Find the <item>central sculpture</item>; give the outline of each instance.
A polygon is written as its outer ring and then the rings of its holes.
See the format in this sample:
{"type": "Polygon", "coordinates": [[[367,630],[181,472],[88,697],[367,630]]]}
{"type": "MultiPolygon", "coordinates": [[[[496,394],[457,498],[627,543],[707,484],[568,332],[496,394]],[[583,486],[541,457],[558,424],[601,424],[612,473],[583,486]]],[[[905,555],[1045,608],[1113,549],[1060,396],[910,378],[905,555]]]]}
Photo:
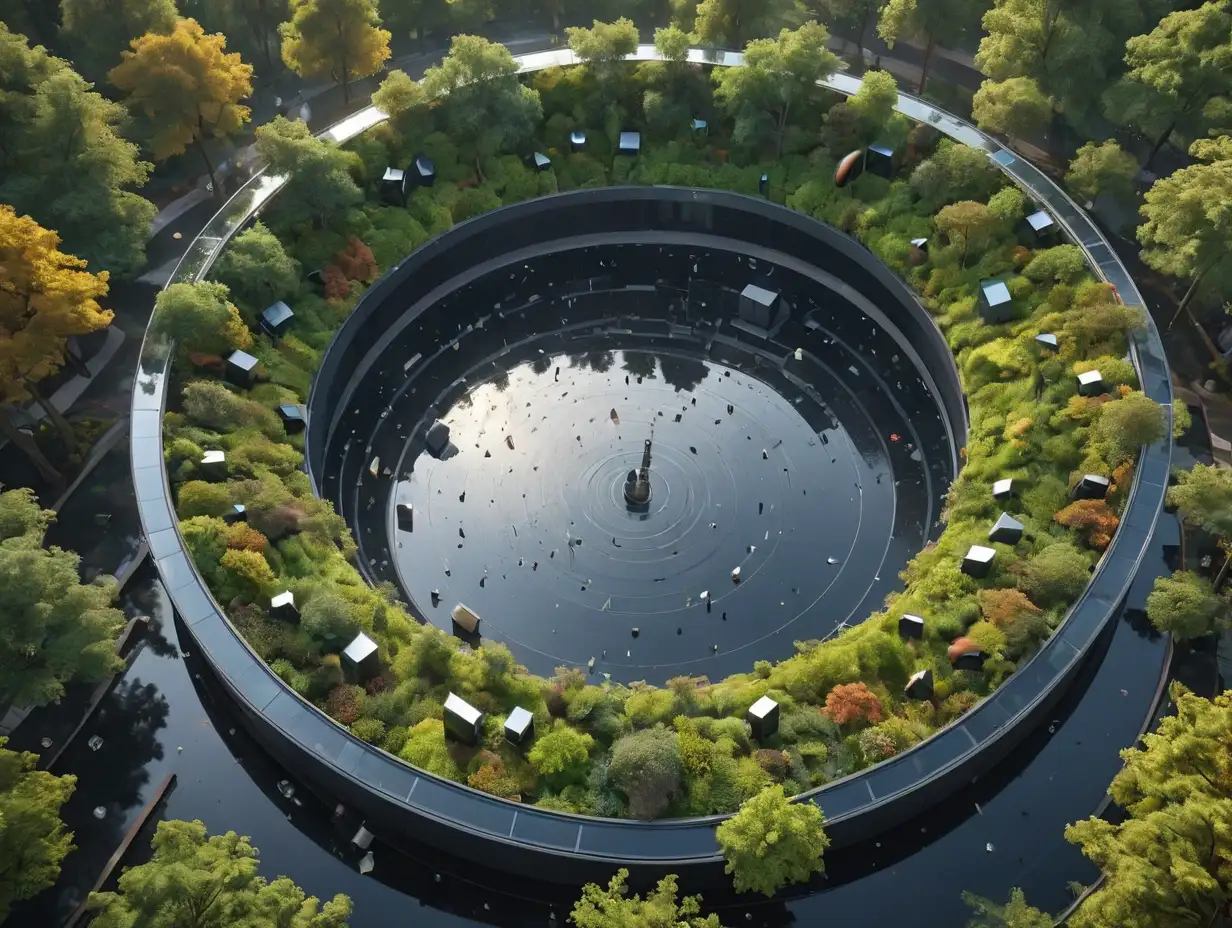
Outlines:
{"type": "Polygon", "coordinates": [[[643,455],[640,470],[629,470],[624,487],[624,497],[628,507],[635,510],[645,508],[649,503],[651,496],[651,488],[649,478],[649,471],[651,460],[652,439],[648,438],[644,443],[643,455]]]}

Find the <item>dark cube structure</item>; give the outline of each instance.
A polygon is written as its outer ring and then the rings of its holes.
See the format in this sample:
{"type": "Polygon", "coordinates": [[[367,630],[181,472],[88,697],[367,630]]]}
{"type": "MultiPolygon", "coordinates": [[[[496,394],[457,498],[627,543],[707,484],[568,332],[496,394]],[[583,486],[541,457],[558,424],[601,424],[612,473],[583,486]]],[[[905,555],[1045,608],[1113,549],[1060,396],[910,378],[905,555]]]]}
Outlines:
{"type": "Polygon", "coordinates": [[[778,730],[780,711],[778,702],[767,696],[762,696],[751,706],[746,714],[746,720],[750,725],[754,739],[761,741],[775,734],[778,730]]]}
{"type": "Polygon", "coordinates": [[[768,196],[770,187],[768,173],[762,173],[759,178],[759,194],[764,197],[768,196]]]}
{"type": "Polygon", "coordinates": [[[1051,333],[1042,333],[1035,336],[1034,340],[1037,346],[1043,351],[1056,352],[1059,347],[1057,336],[1051,333]]]}
{"type": "Polygon", "coordinates": [[[484,716],[482,712],[455,694],[450,692],[444,705],[444,723],[446,736],[469,746],[475,746],[481,738],[484,716]]]}
{"type": "Polygon", "coordinates": [[[228,358],[226,363],[225,378],[228,382],[236,386],[247,389],[251,388],[255,382],[258,361],[255,357],[241,350],[236,350],[228,358]]]}
{"type": "Polygon", "coordinates": [[[277,407],[277,414],[288,435],[302,432],[306,427],[306,421],[303,410],[298,404],[283,404],[277,407]]]}
{"type": "Polygon", "coordinates": [[[768,329],[773,322],[779,305],[779,294],[756,285],[749,283],[740,294],[739,305],[739,319],[764,329],[768,329]]]}
{"type": "Polygon", "coordinates": [[[970,651],[956,657],[952,662],[952,666],[954,670],[970,671],[981,671],[987,658],[983,652],[979,651],[970,651]]]}
{"type": "Polygon", "coordinates": [[[987,324],[998,324],[1006,322],[1013,318],[1014,310],[1013,301],[1007,285],[1003,280],[989,280],[981,283],[978,309],[981,319],[987,324]]]}
{"type": "Polygon", "coordinates": [[[991,569],[996,555],[996,549],[979,545],[972,545],[962,561],[961,568],[963,573],[975,578],[982,578],[987,576],[991,569]]]}
{"type": "Polygon", "coordinates": [[[924,701],[930,700],[934,694],[934,683],[932,669],[924,669],[912,675],[904,689],[904,695],[910,699],[924,701]]]}
{"type": "Polygon", "coordinates": [[[229,511],[223,516],[224,522],[230,525],[242,522],[247,522],[247,511],[245,505],[236,503],[232,505],[229,511]]]}
{"type": "Polygon", "coordinates": [[[993,498],[998,501],[1003,502],[1016,496],[1017,492],[1017,487],[1013,478],[1003,478],[993,482],[992,490],[993,498]]]}
{"type": "Polygon", "coordinates": [[[435,165],[426,155],[418,154],[414,159],[407,173],[408,177],[405,181],[407,187],[413,186],[430,187],[434,185],[436,177],[435,165]]]}
{"type": "Polygon", "coordinates": [[[218,480],[225,479],[227,475],[226,454],[221,450],[206,450],[198,464],[198,469],[202,477],[208,480],[218,480]]]}
{"type": "Polygon", "coordinates": [[[324,291],[325,283],[323,276],[323,271],[320,269],[315,269],[306,273],[306,280],[313,288],[319,291],[324,291]]]}
{"type": "Polygon", "coordinates": [[[1008,513],[1002,512],[991,529],[988,536],[990,542],[1007,544],[1012,546],[1017,544],[1021,539],[1025,528],[1022,523],[1011,517],[1008,513]]]}
{"type": "Polygon", "coordinates": [[[1085,474],[1072,489],[1070,495],[1073,500],[1104,500],[1110,487],[1109,478],[1093,474],[1085,474]]]}
{"type": "Polygon", "coordinates": [[[898,632],[901,637],[907,639],[922,639],[924,631],[924,620],[922,616],[911,614],[904,614],[900,619],[898,623],[898,632]]]}
{"type": "Polygon", "coordinates": [[[570,147],[572,152],[577,153],[584,151],[586,147],[587,141],[586,133],[584,131],[575,129],[570,134],[570,147]]]}
{"type": "Polygon", "coordinates": [[[300,614],[294,600],[294,594],[290,591],[284,591],[270,598],[269,616],[274,619],[292,624],[298,624],[300,620],[300,614]]]}
{"type": "Polygon", "coordinates": [[[1095,370],[1082,373],[1077,376],[1078,393],[1086,397],[1097,397],[1109,392],[1101,373],[1095,370]]]}
{"type": "Polygon", "coordinates": [[[260,327],[271,339],[279,339],[287,332],[294,318],[294,313],[284,301],[278,301],[265,309],[261,314],[260,327]]]}
{"type": "Polygon", "coordinates": [[[379,187],[380,199],[389,205],[400,206],[405,205],[406,195],[406,171],[392,167],[387,167],[381,179],[379,187]]]}
{"type": "Polygon", "coordinates": [[[397,526],[399,530],[410,532],[413,531],[413,508],[411,504],[405,503],[398,503],[396,506],[396,514],[397,526]]]}
{"type": "Polygon", "coordinates": [[[694,133],[706,134],[708,130],[708,124],[706,120],[698,118],[692,119],[690,126],[694,133]]]}
{"type": "Polygon", "coordinates": [[[450,431],[446,424],[438,420],[429,427],[425,437],[425,444],[428,451],[435,457],[439,457],[447,447],[449,443],[450,431]]]}
{"type": "Polygon", "coordinates": [[[618,147],[618,154],[631,157],[638,155],[640,151],[641,137],[640,132],[632,131],[625,131],[620,133],[618,147]]]}
{"type": "Polygon", "coordinates": [[[377,644],[361,631],[342,652],[341,663],[345,679],[351,684],[360,684],[380,673],[380,664],[377,644]]]}
{"type": "Polygon", "coordinates": [[[1046,211],[1040,210],[1027,216],[1025,222],[1033,237],[1037,243],[1045,244],[1054,242],[1058,234],[1059,229],[1053,217],[1046,211]]]}
{"type": "Polygon", "coordinates": [[[528,159],[528,166],[532,167],[536,172],[543,172],[551,169],[551,159],[547,154],[540,152],[534,152],[528,159]]]}
{"type": "Polygon", "coordinates": [[[875,144],[868,147],[865,159],[865,169],[870,173],[888,180],[893,179],[895,168],[895,158],[894,151],[886,145],[875,144]]]}
{"type": "Polygon", "coordinates": [[[510,744],[519,747],[524,746],[534,738],[534,718],[531,712],[519,706],[514,708],[510,713],[505,722],[503,728],[505,741],[510,744]]]}

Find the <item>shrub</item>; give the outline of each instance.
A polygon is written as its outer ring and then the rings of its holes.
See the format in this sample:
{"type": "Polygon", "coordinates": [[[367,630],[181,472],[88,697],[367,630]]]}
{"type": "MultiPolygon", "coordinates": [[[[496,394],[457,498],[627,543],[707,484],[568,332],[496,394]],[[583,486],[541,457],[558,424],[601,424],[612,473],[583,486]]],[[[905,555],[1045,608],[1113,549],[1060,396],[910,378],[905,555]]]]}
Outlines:
{"type": "Polygon", "coordinates": [[[210,516],[221,517],[229,512],[233,504],[228,488],[224,485],[195,480],[186,482],[180,486],[177,495],[177,510],[181,518],[190,518],[194,516],[210,516]]]}
{"type": "Polygon", "coordinates": [[[461,779],[462,771],[450,753],[446,742],[443,721],[438,719],[427,719],[414,726],[411,730],[400,752],[402,758],[412,764],[428,772],[447,779],[457,780],[461,779]]]}
{"type": "Polygon", "coordinates": [[[612,783],[626,795],[632,818],[653,819],[664,811],[681,786],[682,766],[679,742],[674,732],[660,727],[632,733],[621,738],[613,744],[609,774],[612,783]]]}
{"type": "Polygon", "coordinates": [[[277,301],[287,299],[298,291],[301,267],[285,250],[279,240],[265,225],[258,221],[233,239],[219,257],[213,268],[213,277],[227,288],[229,295],[254,318],[256,314],[277,301]]]}
{"type": "Polygon", "coordinates": [[[732,875],[737,892],[756,891],[770,897],[784,885],[806,881],[815,873],[824,872],[823,854],[830,842],[824,831],[821,809],[810,803],[789,803],[780,784],[767,788],[744,804],[736,814],[718,827],[717,838],[726,861],[726,872],[732,875]]]}
{"type": "Polygon", "coordinates": [[[340,685],[331,690],[326,701],[326,710],[329,715],[344,725],[350,725],[358,720],[362,712],[361,707],[365,694],[361,687],[350,685],[340,685]]]}
{"type": "Polygon", "coordinates": [[[826,697],[825,713],[835,724],[846,725],[870,723],[875,724],[882,719],[884,712],[880,698],[869,690],[868,686],[861,682],[835,686],[826,697]]]}
{"type": "Polygon", "coordinates": [[[301,613],[301,627],[314,637],[340,649],[350,642],[359,630],[359,625],[354,604],[339,594],[329,590],[325,590],[314,594],[305,604],[301,613]]]}
{"type": "Polygon", "coordinates": [[[386,728],[385,723],[378,719],[372,718],[358,718],[350,726],[352,733],[363,741],[380,746],[386,737],[386,728]]]}
{"type": "Polygon", "coordinates": [[[1093,548],[1101,550],[1109,544],[1119,522],[1115,513],[1103,500],[1078,500],[1071,503],[1054,515],[1054,520],[1059,524],[1082,532],[1085,541],[1093,548]]]}
{"type": "Polygon", "coordinates": [[[591,736],[578,731],[559,721],[552,730],[537,737],[528,755],[528,760],[540,773],[559,783],[569,782],[583,779],[591,750],[596,744],[591,736]]]}
{"type": "Polygon", "coordinates": [[[355,236],[351,236],[348,240],[346,247],[337,253],[334,257],[333,265],[337,267],[346,279],[369,283],[375,280],[380,272],[371,250],[355,236]]]}
{"type": "Polygon", "coordinates": [[[197,283],[173,283],[156,295],[152,326],[153,330],[174,338],[180,351],[219,355],[224,355],[235,349],[243,349],[252,345],[252,336],[228,298],[228,288],[221,283],[201,282],[197,283]]]}
{"type": "Polygon", "coordinates": [[[1123,461],[1136,457],[1141,446],[1153,444],[1165,437],[1165,422],[1161,406],[1140,392],[1132,392],[1123,397],[1104,404],[1095,423],[1094,434],[1095,443],[1103,452],[1108,463],[1115,466],[1123,461]]]}

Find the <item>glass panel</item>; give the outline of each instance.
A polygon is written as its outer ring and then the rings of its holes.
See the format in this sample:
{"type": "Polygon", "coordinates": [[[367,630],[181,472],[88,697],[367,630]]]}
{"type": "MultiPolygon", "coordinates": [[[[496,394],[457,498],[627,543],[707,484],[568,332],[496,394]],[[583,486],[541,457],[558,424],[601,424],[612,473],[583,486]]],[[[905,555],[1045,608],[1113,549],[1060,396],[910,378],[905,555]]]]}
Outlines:
{"type": "MultiPolygon", "coordinates": [[[[217,618],[217,610],[202,586],[195,582],[171,594],[177,611],[186,624],[193,626],[208,618],[213,617],[217,618]]],[[[163,574],[164,584],[168,578],[163,574]]]]}
{"type": "Polygon", "coordinates": [[[146,533],[160,532],[172,528],[173,522],[170,510],[167,501],[163,499],[152,499],[144,501],[140,508],[140,515],[143,528],[146,533]]]}
{"type": "Polygon", "coordinates": [[[373,750],[365,751],[351,774],[362,782],[400,800],[405,801],[418,777],[416,773],[401,763],[373,750]]]}
{"type": "Polygon", "coordinates": [[[138,501],[165,499],[167,492],[163,478],[162,454],[158,454],[156,463],[146,466],[142,466],[140,459],[134,456],[133,480],[138,501]]]}
{"type": "Polygon", "coordinates": [[[812,798],[823,811],[828,820],[854,813],[871,803],[874,797],[864,777],[855,777],[825,788],[814,794],[812,798]]]}
{"type": "Polygon", "coordinates": [[[159,438],[161,434],[161,415],[158,411],[150,410],[137,410],[132,414],[130,426],[130,434],[132,438],[159,438]]]}
{"type": "Polygon", "coordinates": [[[157,560],[181,550],[181,544],[176,529],[169,528],[164,530],[150,533],[146,536],[150,549],[151,555],[157,560]]]}
{"type": "Polygon", "coordinates": [[[519,811],[513,830],[513,838],[541,845],[557,847],[572,851],[578,840],[579,822],[562,818],[552,817],[527,808],[519,811]]]}
{"type": "Polygon", "coordinates": [[[232,682],[248,702],[260,712],[282,692],[282,684],[259,660],[253,659],[250,663],[249,669],[232,678],[232,682]]]}
{"type": "Polygon", "coordinates": [[[713,828],[703,824],[672,826],[633,827],[618,822],[588,821],[582,827],[580,851],[615,856],[642,856],[660,860],[710,855],[717,851],[713,828]]]}
{"type": "Polygon", "coordinates": [[[159,560],[156,565],[164,584],[169,592],[174,593],[182,588],[198,582],[197,575],[190,565],[186,554],[182,550],[159,560]]]}
{"type": "Polygon", "coordinates": [[[477,793],[422,775],[412,795],[412,803],[458,824],[463,824],[478,830],[507,837],[513,823],[513,814],[517,807],[500,800],[489,798],[477,793]]]}

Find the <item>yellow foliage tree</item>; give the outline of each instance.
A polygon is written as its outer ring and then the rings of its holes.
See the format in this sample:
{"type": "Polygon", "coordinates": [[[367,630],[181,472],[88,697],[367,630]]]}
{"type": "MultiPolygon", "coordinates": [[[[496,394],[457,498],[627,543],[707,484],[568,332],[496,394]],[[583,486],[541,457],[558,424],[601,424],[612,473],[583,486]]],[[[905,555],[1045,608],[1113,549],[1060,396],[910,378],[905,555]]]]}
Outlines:
{"type": "Polygon", "coordinates": [[[349,102],[349,84],[351,80],[373,75],[390,56],[390,32],[379,27],[381,22],[374,0],[291,0],[291,19],[280,26],[283,62],[295,73],[304,78],[330,78],[342,84],[345,102],[349,102]]]}
{"type": "Polygon", "coordinates": [[[207,35],[194,19],[180,19],[169,36],[150,33],[133,40],[132,51],[124,52],[122,62],[108,74],[110,82],[125,93],[127,105],[146,119],[151,131],[148,147],[159,162],[183,152],[195,145],[206,165],[214,192],[219,192],[214,169],[204,145],[205,139],[229,137],[249,120],[251,110],[238,102],[251,95],[253,69],[236,53],[225,53],[226,39],[222,34],[207,35]]]}
{"type": "Polygon", "coordinates": [[[59,251],[60,237],[53,231],[44,229],[28,216],[18,216],[8,205],[0,205],[0,430],[32,459],[44,477],[58,484],[63,478],[38,449],[29,435],[19,431],[3,412],[4,405],[36,400],[56,426],[71,453],[75,443],[71,425],[37,389],[38,382],[58,370],[64,364],[67,338],[100,330],[110,324],[114,314],[100,306],[97,300],[108,292],[108,272],[90,273],[85,261],[59,251]]]}

